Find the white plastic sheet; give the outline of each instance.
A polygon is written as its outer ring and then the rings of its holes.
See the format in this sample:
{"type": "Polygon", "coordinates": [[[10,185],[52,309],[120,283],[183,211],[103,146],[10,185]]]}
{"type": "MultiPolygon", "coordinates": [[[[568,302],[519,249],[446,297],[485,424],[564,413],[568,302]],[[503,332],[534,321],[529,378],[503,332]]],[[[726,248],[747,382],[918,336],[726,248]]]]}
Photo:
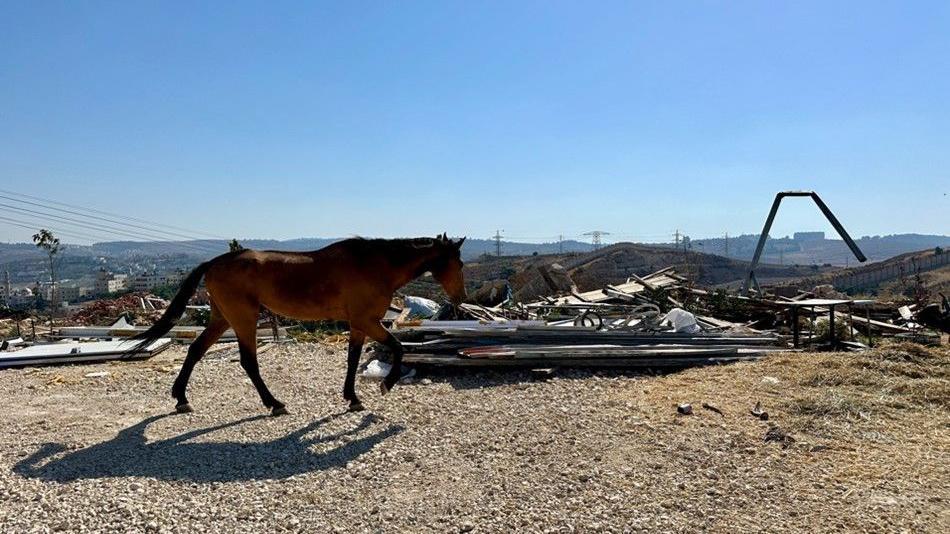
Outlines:
{"type": "MultiPolygon", "coordinates": [[[[387,376],[391,369],[391,364],[377,360],[372,360],[367,365],[361,374],[361,376],[366,378],[381,379],[387,376]]],[[[402,374],[400,381],[414,377],[416,374],[416,370],[403,365],[401,366],[402,374]]]]}
{"type": "Polygon", "coordinates": [[[409,316],[413,318],[418,318],[427,319],[433,317],[440,307],[439,304],[429,299],[413,296],[406,296],[404,300],[405,302],[405,306],[410,309],[409,316]]]}
{"type": "Polygon", "coordinates": [[[676,332],[685,333],[696,333],[702,331],[697,322],[694,314],[685,310],[678,308],[672,308],[662,320],[660,324],[668,324],[672,326],[676,332]]]}

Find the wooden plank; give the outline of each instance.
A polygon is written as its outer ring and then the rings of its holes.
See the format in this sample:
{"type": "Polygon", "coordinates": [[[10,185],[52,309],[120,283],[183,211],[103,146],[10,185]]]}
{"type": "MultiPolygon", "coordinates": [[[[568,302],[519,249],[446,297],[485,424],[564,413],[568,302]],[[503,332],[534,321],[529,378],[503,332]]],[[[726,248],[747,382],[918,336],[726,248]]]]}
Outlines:
{"type": "Polygon", "coordinates": [[[654,291],[658,288],[655,284],[644,279],[635,274],[631,273],[630,277],[641,285],[648,290],[654,291]]]}
{"type": "MultiPolygon", "coordinates": [[[[868,319],[855,315],[851,318],[854,322],[882,330],[894,333],[909,333],[913,331],[911,329],[885,322],[868,319]]],[[[837,317],[847,318],[849,315],[844,312],[835,311],[836,318],[837,317]]]]}

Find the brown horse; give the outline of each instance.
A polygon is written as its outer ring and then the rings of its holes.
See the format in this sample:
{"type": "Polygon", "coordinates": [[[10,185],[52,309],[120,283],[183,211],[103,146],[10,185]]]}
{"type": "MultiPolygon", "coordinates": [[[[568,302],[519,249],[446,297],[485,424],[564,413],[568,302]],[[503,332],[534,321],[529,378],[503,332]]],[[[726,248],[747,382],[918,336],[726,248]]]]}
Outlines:
{"type": "Polygon", "coordinates": [[[230,325],[238,339],[241,363],[265,405],[276,415],[287,413],[286,406],[272,395],[260,376],[256,352],[257,317],[262,306],[280,315],[301,320],[328,320],[349,321],[350,329],[347,369],[342,395],[354,412],[363,409],[355,390],[355,374],[366,336],[388,347],[393,355],[392,369],[379,385],[383,396],[393,387],[401,375],[402,345],[380,324],[395,291],[410,281],[429,271],[455,304],[465,297],[460,248],[465,239],[451,240],[444,234],[436,238],[396,239],[347,239],[313,252],[241,251],[227,253],[201,264],[187,276],[164,314],[150,329],[134,337],[144,346],[167,333],[185,310],[187,303],[204,277],[211,302],[211,315],[207,327],[190,346],[181,370],[172,388],[178,413],[192,411],[185,394],[189,378],[195,365],[230,325]]]}

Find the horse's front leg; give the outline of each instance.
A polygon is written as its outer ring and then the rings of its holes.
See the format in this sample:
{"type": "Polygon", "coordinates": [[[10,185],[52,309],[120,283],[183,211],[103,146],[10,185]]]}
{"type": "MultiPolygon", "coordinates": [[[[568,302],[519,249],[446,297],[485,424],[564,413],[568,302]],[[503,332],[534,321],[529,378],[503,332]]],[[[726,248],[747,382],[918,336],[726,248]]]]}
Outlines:
{"type": "Polygon", "coordinates": [[[365,337],[364,333],[351,327],[348,349],[347,371],[343,389],[343,395],[344,399],[350,402],[349,411],[363,411],[363,406],[357,396],[355,389],[355,377],[365,337]]]}

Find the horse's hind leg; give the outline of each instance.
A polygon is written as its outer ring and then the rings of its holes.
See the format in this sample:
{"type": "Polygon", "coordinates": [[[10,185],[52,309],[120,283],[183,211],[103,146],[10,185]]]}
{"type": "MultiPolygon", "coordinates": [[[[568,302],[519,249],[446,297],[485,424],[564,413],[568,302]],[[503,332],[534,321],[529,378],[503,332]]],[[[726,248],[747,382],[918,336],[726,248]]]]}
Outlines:
{"type": "Polygon", "coordinates": [[[228,327],[228,323],[221,315],[213,304],[208,325],[204,330],[189,347],[187,355],[179,374],[174,383],[171,392],[176,401],[176,412],[185,413],[193,411],[186,397],[186,389],[194,367],[207,351],[220,337],[228,327]]]}
{"type": "Polygon", "coordinates": [[[349,342],[348,350],[347,371],[343,389],[343,395],[344,399],[350,401],[349,411],[360,411],[364,409],[356,394],[355,387],[355,376],[365,338],[365,334],[357,330],[351,328],[349,342]]]}
{"type": "Polygon", "coordinates": [[[235,313],[230,309],[223,310],[238,338],[241,364],[258,393],[264,405],[272,410],[272,415],[282,415],[288,413],[285,405],[274,397],[269,390],[261,377],[257,357],[256,335],[257,317],[259,306],[243,307],[235,313]]]}

